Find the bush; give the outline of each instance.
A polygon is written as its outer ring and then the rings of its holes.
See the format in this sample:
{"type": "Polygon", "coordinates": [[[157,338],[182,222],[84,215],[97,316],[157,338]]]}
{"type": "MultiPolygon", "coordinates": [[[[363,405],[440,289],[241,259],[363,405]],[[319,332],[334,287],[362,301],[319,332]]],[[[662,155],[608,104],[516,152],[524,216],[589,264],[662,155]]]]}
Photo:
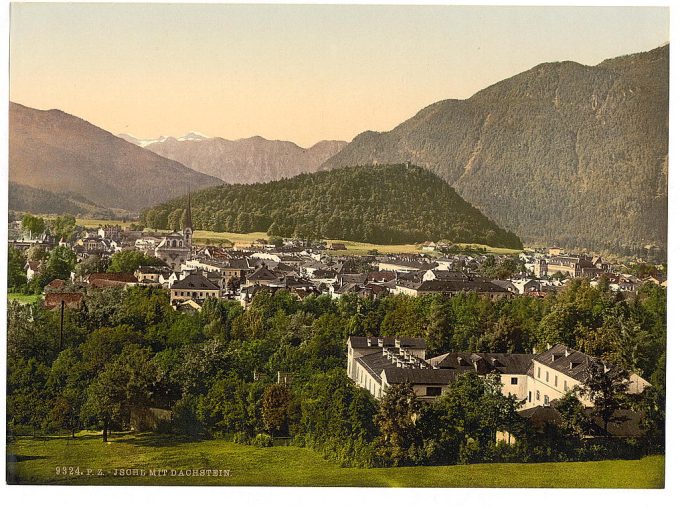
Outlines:
{"type": "Polygon", "coordinates": [[[254,439],[252,440],[252,444],[257,447],[273,447],[273,438],[269,435],[261,433],[256,435],[254,439]]]}
{"type": "Polygon", "coordinates": [[[173,408],[172,428],[174,433],[185,435],[195,438],[205,435],[205,431],[197,415],[197,409],[198,401],[196,397],[188,395],[177,401],[173,408]]]}
{"type": "Polygon", "coordinates": [[[251,439],[250,438],[245,432],[241,431],[237,432],[233,435],[233,442],[239,444],[246,444],[246,445],[251,443],[251,439]]]}

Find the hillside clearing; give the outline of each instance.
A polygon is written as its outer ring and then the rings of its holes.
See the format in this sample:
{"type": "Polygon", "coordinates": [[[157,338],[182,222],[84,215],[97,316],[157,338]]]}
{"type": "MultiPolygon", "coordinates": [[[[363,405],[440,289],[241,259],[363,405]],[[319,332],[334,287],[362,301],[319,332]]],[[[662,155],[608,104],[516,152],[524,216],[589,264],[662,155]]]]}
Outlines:
{"type": "MultiPolygon", "coordinates": [[[[256,240],[269,240],[266,232],[237,233],[233,232],[219,232],[200,230],[195,230],[193,238],[194,243],[198,245],[205,245],[209,244],[223,246],[246,247],[251,246],[256,240]]],[[[341,239],[326,239],[325,242],[344,243],[348,250],[327,250],[327,254],[335,256],[344,255],[366,255],[372,250],[376,250],[381,254],[392,254],[401,253],[414,254],[423,253],[420,244],[386,245],[348,241],[341,239]]],[[[76,224],[86,227],[95,227],[99,225],[114,225],[127,226],[130,222],[124,222],[120,220],[109,220],[85,219],[77,218],[76,224]]],[[[493,247],[480,244],[460,244],[461,247],[482,248],[492,254],[519,254],[521,250],[493,247]]],[[[440,252],[430,252],[434,256],[442,256],[440,252]]],[[[167,231],[157,231],[162,233],[167,231]]]]}

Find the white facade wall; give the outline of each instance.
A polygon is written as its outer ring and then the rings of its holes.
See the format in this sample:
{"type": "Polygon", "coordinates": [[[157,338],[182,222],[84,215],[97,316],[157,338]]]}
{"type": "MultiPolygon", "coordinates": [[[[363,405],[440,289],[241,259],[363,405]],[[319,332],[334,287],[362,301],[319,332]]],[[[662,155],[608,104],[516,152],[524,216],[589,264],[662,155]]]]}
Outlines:
{"type": "MultiPolygon", "coordinates": [[[[533,377],[528,377],[527,392],[531,392],[531,401],[527,398],[526,408],[542,405],[546,403],[546,395],[548,398],[548,402],[561,398],[569,391],[583,384],[580,382],[546,365],[533,361],[533,377]]],[[[592,402],[586,398],[579,396],[579,398],[586,407],[592,406],[592,402]]]]}
{"type": "Polygon", "coordinates": [[[524,400],[527,396],[528,374],[501,374],[500,377],[502,385],[502,394],[506,396],[513,395],[519,400],[524,400]],[[516,379],[516,384],[513,384],[513,379],[516,379]]]}

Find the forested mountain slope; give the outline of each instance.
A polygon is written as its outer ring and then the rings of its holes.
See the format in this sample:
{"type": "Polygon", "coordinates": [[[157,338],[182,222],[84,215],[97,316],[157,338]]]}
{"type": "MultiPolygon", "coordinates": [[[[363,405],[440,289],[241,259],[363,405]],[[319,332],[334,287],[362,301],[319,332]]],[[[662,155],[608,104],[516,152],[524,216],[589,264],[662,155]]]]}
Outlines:
{"type": "MultiPolygon", "coordinates": [[[[309,238],[330,238],[386,244],[412,243],[428,240],[448,239],[455,242],[476,243],[521,249],[521,243],[515,235],[502,229],[465,201],[442,179],[420,167],[389,166],[347,168],[303,175],[274,182],[249,185],[226,185],[201,191],[192,195],[192,220],[197,229],[239,232],[267,231],[272,235],[309,238]]],[[[148,227],[171,229],[180,228],[187,200],[179,198],[142,212],[141,220],[148,227]]]]}
{"type": "Polygon", "coordinates": [[[515,231],[526,242],[624,251],[647,244],[665,245],[667,236],[668,112],[669,49],[667,45],[648,52],[611,59],[592,67],[572,62],[546,63],[489,87],[466,100],[448,100],[432,104],[388,133],[364,132],[322,166],[328,168],[360,164],[413,162],[444,178],[467,200],[501,225],[515,231]]]}

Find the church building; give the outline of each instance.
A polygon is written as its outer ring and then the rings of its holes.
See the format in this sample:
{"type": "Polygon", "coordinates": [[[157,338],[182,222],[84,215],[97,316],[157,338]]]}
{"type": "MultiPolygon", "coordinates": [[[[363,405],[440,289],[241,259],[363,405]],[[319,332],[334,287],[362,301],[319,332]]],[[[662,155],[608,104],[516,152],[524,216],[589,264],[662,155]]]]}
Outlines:
{"type": "Polygon", "coordinates": [[[182,264],[191,259],[192,253],[192,245],[193,227],[191,211],[191,199],[189,193],[188,198],[188,206],[186,211],[183,225],[184,227],[182,232],[174,231],[164,236],[161,241],[155,249],[155,256],[163,261],[174,271],[179,271],[182,264]]]}

